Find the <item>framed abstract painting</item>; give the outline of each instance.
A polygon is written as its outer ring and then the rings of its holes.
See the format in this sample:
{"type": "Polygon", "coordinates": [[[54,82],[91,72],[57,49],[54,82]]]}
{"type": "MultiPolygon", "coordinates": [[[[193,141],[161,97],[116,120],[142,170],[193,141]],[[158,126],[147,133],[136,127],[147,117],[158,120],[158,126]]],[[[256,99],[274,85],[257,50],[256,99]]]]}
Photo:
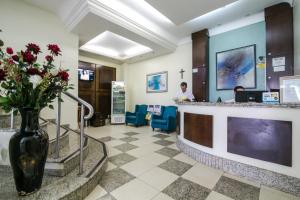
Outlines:
{"type": "Polygon", "coordinates": [[[231,90],[238,86],[242,86],[246,89],[252,89],[256,88],[256,45],[250,45],[252,46],[247,46],[239,48],[216,53],[216,80],[217,90],[231,90]]]}
{"type": "Polygon", "coordinates": [[[146,89],[147,93],[158,93],[167,92],[168,90],[168,72],[166,71],[162,72],[154,73],[151,74],[147,74],[146,79],[146,83],[147,87],[146,89]]]}

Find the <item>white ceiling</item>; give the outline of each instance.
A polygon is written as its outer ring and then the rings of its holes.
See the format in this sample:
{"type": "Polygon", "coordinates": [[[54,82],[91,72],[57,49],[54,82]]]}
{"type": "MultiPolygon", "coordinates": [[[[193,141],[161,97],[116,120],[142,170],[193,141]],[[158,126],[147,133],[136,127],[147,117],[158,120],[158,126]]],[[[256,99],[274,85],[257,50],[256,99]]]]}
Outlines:
{"type": "Polygon", "coordinates": [[[71,11],[73,7],[81,1],[82,0],[22,0],[24,1],[31,4],[49,11],[54,13],[58,15],[61,18],[65,18],[71,11]]]}
{"type": "Polygon", "coordinates": [[[108,31],[105,31],[91,40],[87,42],[87,43],[80,47],[80,49],[86,51],[114,58],[119,60],[123,60],[127,59],[143,54],[151,52],[153,50],[150,48],[145,46],[121,36],[108,31]]]}
{"type": "MultiPolygon", "coordinates": [[[[105,31],[109,31],[129,39],[135,42],[151,48],[152,52],[126,59],[122,61],[130,63],[149,58],[154,57],[174,51],[178,45],[190,40],[191,33],[207,28],[211,29],[237,20],[241,20],[251,15],[263,12],[264,8],[283,2],[287,2],[291,3],[294,0],[194,0],[50,0],[23,0],[29,3],[50,11],[59,16],[66,25],[68,29],[79,36],[81,46],[105,31]]],[[[120,47],[121,43],[115,43],[114,49],[120,47]]],[[[120,59],[112,58],[112,61],[119,62],[120,59]]]]}
{"type": "Polygon", "coordinates": [[[171,20],[174,24],[179,25],[198,17],[208,13],[212,11],[225,6],[238,0],[185,0],[181,1],[167,0],[146,0],[146,1],[164,15],[171,20]]]}

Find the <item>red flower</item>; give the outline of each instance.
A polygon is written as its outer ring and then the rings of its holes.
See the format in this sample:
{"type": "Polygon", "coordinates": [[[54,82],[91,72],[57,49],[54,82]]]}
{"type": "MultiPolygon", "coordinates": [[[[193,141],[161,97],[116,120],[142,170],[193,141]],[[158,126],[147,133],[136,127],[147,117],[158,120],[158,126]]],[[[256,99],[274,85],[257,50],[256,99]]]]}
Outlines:
{"type": "Polygon", "coordinates": [[[6,52],[11,55],[12,53],[13,55],[13,49],[11,47],[7,47],[6,52]]]}
{"type": "Polygon", "coordinates": [[[56,56],[61,55],[60,53],[61,51],[58,45],[54,44],[49,44],[48,46],[48,50],[50,50],[51,54],[52,54],[56,56]]]}
{"type": "Polygon", "coordinates": [[[0,82],[5,80],[6,74],[6,72],[2,69],[0,69],[0,82]]]}
{"type": "Polygon", "coordinates": [[[19,60],[19,56],[17,55],[13,55],[12,58],[14,61],[18,62],[19,60]]]}
{"type": "Polygon", "coordinates": [[[47,55],[45,58],[48,62],[49,63],[50,63],[54,60],[52,56],[51,55],[47,55]]]}
{"type": "Polygon", "coordinates": [[[41,71],[39,75],[43,78],[47,72],[48,71],[45,70],[41,71]]]}
{"type": "Polygon", "coordinates": [[[27,64],[31,64],[36,61],[37,58],[29,51],[25,51],[24,53],[23,51],[21,52],[23,59],[23,61],[29,63],[27,64]]]}
{"type": "Polygon", "coordinates": [[[14,65],[14,60],[12,59],[8,59],[8,64],[10,65],[14,65]]]}
{"type": "Polygon", "coordinates": [[[69,74],[65,71],[60,71],[57,76],[59,77],[64,81],[68,81],[69,79],[69,74]]]}
{"type": "Polygon", "coordinates": [[[27,74],[30,75],[39,75],[42,73],[36,68],[28,68],[27,70],[27,74]]]}
{"type": "Polygon", "coordinates": [[[40,52],[40,47],[37,45],[33,43],[28,43],[30,44],[26,45],[27,51],[31,52],[36,55],[40,53],[41,51],[40,52]]]}

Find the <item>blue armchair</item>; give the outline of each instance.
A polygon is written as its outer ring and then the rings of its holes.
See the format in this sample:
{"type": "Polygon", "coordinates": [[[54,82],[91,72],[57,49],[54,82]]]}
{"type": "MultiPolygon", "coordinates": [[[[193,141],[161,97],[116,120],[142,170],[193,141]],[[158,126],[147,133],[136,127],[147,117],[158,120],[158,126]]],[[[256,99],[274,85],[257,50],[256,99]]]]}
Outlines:
{"type": "Polygon", "coordinates": [[[125,123],[126,125],[130,124],[134,124],[136,127],[146,125],[147,123],[146,119],[145,119],[147,112],[147,105],[136,105],[135,107],[135,111],[134,113],[130,112],[126,112],[125,119],[125,123]]]}
{"type": "Polygon", "coordinates": [[[154,132],[155,128],[157,128],[161,129],[163,131],[170,132],[175,131],[176,127],[176,121],[177,107],[173,106],[167,106],[162,109],[162,113],[160,116],[154,115],[152,117],[151,126],[154,132]]]}

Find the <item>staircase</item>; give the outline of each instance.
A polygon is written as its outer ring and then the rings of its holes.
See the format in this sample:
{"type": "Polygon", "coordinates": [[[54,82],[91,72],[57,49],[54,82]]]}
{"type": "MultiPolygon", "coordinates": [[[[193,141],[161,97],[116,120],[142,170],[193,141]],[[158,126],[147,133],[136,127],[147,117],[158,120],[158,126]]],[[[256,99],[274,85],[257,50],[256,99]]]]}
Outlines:
{"type": "MultiPolygon", "coordinates": [[[[0,199],[43,199],[48,200],[65,199],[72,200],[83,199],[95,188],[102,176],[106,168],[107,156],[106,148],[104,143],[94,138],[88,136],[84,134],[84,116],[86,120],[88,117],[83,114],[81,124],[82,126],[81,131],[70,129],[68,125],[60,125],[60,120],[52,120],[40,119],[40,125],[42,130],[47,132],[49,136],[49,143],[48,156],[46,164],[42,188],[38,192],[26,197],[18,197],[15,189],[12,171],[11,170],[8,159],[7,150],[5,150],[8,146],[5,142],[8,142],[9,135],[15,133],[9,129],[9,127],[0,126],[0,195],[0,199]],[[4,143],[1,137],[5,137],[6,137],[4,143]],[[5,156],[6,160],[2,161],[5,156]]],[[[80,99],[73,97],[81,104],[88,104],[80,99]]],[[[15,118],[14,123],[15,125],[19,124],[20,118],[15,118]]],[[[2,117],[10,118],[10,115],[2,116],[2,117]]],[[[59,113],[57,118],[60,118],[59,113]]]]}

